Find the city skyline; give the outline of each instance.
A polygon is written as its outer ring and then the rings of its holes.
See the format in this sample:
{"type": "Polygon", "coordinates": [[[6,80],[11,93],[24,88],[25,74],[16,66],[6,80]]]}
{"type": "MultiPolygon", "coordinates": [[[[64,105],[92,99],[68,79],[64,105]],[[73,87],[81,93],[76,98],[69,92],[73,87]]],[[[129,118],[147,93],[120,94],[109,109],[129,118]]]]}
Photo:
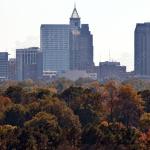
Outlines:
{"type": "MultiPolygon", "coordinates": [[[[150,11],[148,7],[150,3],[148,0],[139,1],[141,0],[126,1],[114,0],[113,1],[107,0],[106,1],[100,0],[101,1],[96,0],[89,2],[83,0],[82,2],[76,0],[77,9],[83,22],[88,23],[93,34],[94,40],[94,61],[97,66],[100,60],[101,61],[109,60],[109,50],[111,55],[110,59],[116,60],[121,62],[121,64],[128,66],[128,70],[133,70],[134,58],[134,30],[137,23],[141,23],[150,21],[150,11]]],[[[14,58],[15,54],[15,50],[18,48],[24,48],[32,46],[40,46],[40,25],[44,23],[50,24],[53,23],[68,23],[68,18],[72,11],[74,3],[74,1],[65,0],[61,1],[56,0],[55,2],[46,0],[42,0],[37,1],[33,0],[20,0],[13,0],[13,2],[6,0],[0,0],[0,17],[2,21],[1,26],[0,33],[1,31],[0,40],[3,42],[0,42],[0,51],[4,51],[7,50],[14,58]]]]}
{"type": "Polygon", "coordinates": [[[72,16],[68,19],[70,20],[69,24],[42,24],[40,30],[40,48],[43,53],[43,71],[49,71],[49,70],[53,71],[62,72],[70,70],[84,70],[89,71],[94,68],[93,57],[93,36],[91,32],[90,33],[89,25],[87,24],[83,24],[77,10],[75,5],[71,15],[72,16]]]}

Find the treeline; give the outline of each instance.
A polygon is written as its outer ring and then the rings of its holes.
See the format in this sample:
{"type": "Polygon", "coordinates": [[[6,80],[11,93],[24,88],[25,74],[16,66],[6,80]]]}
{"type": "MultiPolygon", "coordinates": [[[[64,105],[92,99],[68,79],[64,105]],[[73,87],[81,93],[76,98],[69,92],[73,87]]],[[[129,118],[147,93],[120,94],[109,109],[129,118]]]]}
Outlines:
{"type": "Polygon", "coordinates": [[[75,82],[73,82],[62,79],[49,84],[41,83],[35,83],[31,81],[26,81],[18,83],[9,81],[10,82],[1,83],[0,88],[0,150],[150,150],[150,90],[137,91],[131,85],[114,81],[110,81],[105,84],[101,84],[96,81],[90,81],[86,79],[81,79],[75,82]]]}

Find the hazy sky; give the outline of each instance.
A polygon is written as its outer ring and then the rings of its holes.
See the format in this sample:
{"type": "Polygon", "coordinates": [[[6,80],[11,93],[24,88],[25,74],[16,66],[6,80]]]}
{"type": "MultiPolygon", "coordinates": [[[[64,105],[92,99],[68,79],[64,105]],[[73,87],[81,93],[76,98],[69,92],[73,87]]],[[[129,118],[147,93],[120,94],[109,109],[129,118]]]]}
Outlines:
{"type": "Polygon", "coordinates": [[[94,37],[94,60],[96,65],[101,61],[109,60],[109,50],[110,52],[110,59],[114,61],[120,61],[122,65],[127,65],[128,70],[132,70],[134,61],[134,30],[137,23],[150,22],[150,0],[74,0],[10,0],[0,0],[0,51],[7,51],[11,54],[10,57],[15,57],[15,48],[20,48],[32,46],[40,46],[40,24],[69,23],[69,18],[72,12],[74,6],[74,2],[76,2],[77,9],[79,14],[81,18],[81,23],[88,23],[91,31],[94,37]]]}

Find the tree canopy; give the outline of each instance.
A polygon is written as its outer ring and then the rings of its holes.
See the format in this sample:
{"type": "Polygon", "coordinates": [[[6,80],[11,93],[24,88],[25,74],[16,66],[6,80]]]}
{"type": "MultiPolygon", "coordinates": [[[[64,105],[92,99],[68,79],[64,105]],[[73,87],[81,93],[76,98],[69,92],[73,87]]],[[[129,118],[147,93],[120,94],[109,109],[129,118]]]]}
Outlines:
{"type": "Polygon", "coordinates": [[[62,78],[62,79],[54,81],[50,83],[35,82],[31,80],[20,82],[3,82],[0,86],[0,150],[10,150],[15,149],[20,150],[24,149],[31,150],[76,150],[148,150],[150,147],[150,94],[148,83],[144,88],[139,86],[143,86],[144,82],[140,81],[136,84],[135,81],[129,81],[122,83],[114,81],[109,81],[105,84],[101,84],[97,81],[86,79],[80,79],[75,82],[70,81],[62,78]],[[126,83],[133,83],[133,85],[129,84],[126,83]]]}

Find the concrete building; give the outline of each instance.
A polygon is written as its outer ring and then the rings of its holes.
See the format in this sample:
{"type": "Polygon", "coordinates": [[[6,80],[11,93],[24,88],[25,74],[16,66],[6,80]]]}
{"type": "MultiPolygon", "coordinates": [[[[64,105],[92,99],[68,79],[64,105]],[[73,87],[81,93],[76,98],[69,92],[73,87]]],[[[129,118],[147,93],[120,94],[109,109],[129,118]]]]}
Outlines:
{"type": "Polygon", "coordinates": [[[8,80],[8,52],[0,52],[0,79],[1,81],[6,80],[8,80]]]}
{"type": "Polygon", "coordinates": [[[101,83],[102,82],[113,79],[115,80],[119,80],[121,81],[126,79],[127,78],[126,67],[127,66],[120,66],[120,63],[118,62],[111,62],[107,61],[105,62],[100,62],[99,64],[98,75],[98,79],[101,83]]]}
{"type": "Polygon", "coordinates": [[[16,59],[15,58],[11,58],[10,60],[9,58],[8,65],[8,79],[11,80],[16,80],[16,59]]]}
{"type": "Polygon", "coordinates": [[[142,24],[137,24],[135,30],[135,44],[134,42],[135,47],[135,51],[134,54],[135,52],[134,60],[135,58],[134,62],[135,72],[136,75],[145,76],[150,76],[150,23],[144,23],[142,24]]]}
{"type": "Polygon", "coordinates": [[[45,24],[41,25],[41,49],[43,53],[43,70],[46,71],[53,71],[62,72],[70,70],[86,70],[90,69],[94,65],[93,60],[93,37],[89,30],[89,28],[88,24],[82,24],[81,26],[80,18],[76,9],[75,7],[70,18],[70,24],[45,24]]]}
{"type": "Polygon", "coordinates": [[[16,72],[17,80],[23,81],[22,80],[30,79],[34,80],[41,79],[42,77],[42,69],[43,71],[42,65],[43,67],[42,62],[42,53],[38,47],[30,47],[32,48],[21,49],[17,49],[16,52],[16,72]]]}

